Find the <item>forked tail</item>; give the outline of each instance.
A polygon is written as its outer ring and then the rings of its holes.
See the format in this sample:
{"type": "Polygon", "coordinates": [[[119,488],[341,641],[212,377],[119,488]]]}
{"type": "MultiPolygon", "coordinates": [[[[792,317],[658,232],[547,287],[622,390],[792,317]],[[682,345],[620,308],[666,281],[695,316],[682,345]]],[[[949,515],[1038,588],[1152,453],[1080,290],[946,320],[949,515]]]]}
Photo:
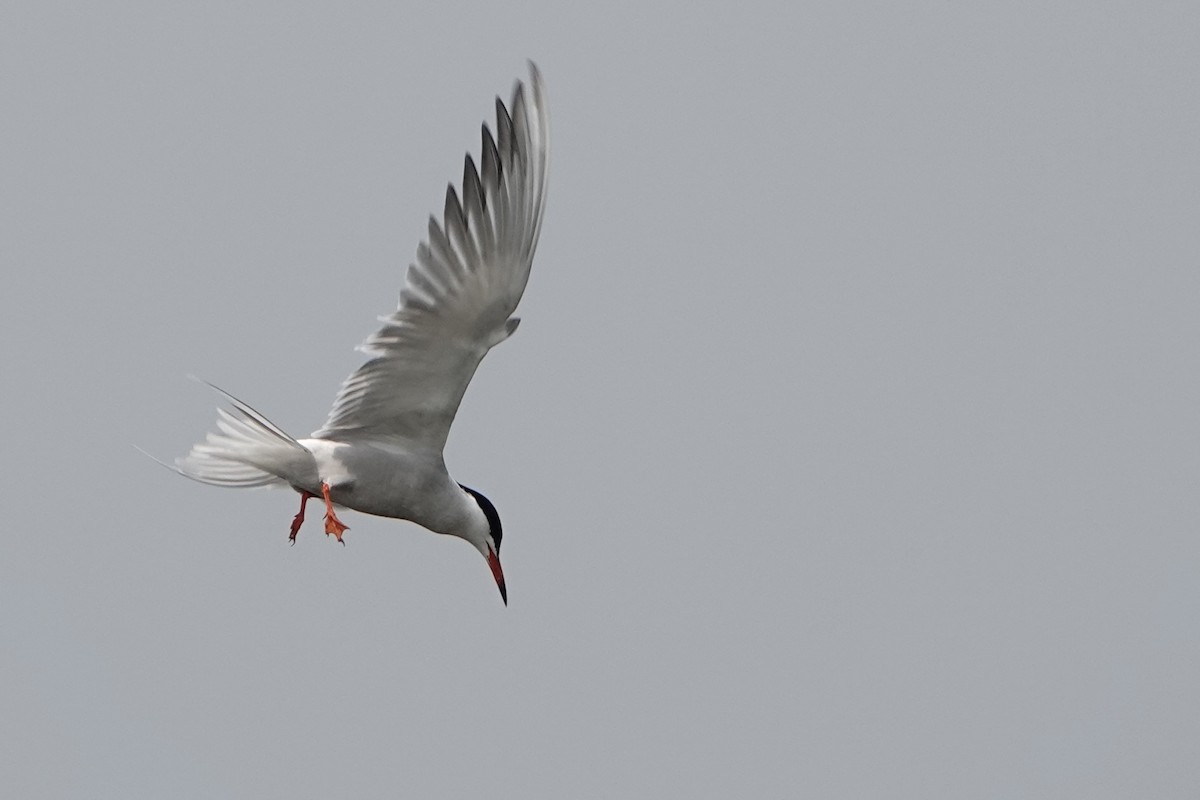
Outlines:
{"type": "Polygon", "coordinates": [[[204,483],[228,487],[251,487],[288,484],[295,485],[314,485],[317,472],[316,463],[310,451],[255,410],[218,387],[206,384],[223,396],[231,406],[228,410],[218,407],[217,430],[209,433],[204,441],[193,446],[187,455],[176,460],[175,469],[185,476],[204,483]]]}

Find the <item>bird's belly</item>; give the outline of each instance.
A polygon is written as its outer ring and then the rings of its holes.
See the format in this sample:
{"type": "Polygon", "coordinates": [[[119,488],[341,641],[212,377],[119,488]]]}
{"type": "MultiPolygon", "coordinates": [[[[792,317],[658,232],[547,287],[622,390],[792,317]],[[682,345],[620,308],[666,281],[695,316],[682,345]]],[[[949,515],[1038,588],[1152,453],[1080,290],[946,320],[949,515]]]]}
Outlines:
{"type": "Polygon", "coordinates": [[[337,505],[372,515],[408,520],[427,527],[436,524],[446,485],[453,485],[440,462],[429,464],[428,460],[402,452],[393,452],[369,446],[323,443],[331,446],[320,447],[314,450],[321,479],[329,484],[331,500],[337,505]]]}

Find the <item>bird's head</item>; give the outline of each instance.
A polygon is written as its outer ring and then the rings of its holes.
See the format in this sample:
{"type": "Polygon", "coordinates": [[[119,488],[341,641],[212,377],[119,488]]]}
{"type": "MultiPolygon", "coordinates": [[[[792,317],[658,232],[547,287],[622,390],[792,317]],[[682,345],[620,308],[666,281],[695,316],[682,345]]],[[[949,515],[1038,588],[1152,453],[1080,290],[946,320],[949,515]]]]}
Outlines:
{"type": "Polygon", "coordinates": [[[486,531],[481,524],[478,531],[465,537],[477,548],[487,561],[506,606],[507,596],[505,580],[498,554],[502,538],[502,525],[498,514],[494,506],[484,495],[469,487],[459,484],[462,489],[476,502],[486,522],[486,531]]]}

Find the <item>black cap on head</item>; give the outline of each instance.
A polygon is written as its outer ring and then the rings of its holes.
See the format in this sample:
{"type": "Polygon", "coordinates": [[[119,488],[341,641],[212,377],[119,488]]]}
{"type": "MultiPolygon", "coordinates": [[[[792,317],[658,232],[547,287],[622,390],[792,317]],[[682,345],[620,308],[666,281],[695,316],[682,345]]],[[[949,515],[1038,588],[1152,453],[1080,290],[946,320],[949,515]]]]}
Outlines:
{"type": "Polygon", "coordinates": [[[497,553],[500,549],[502,537],[502,525],[497,511],[492,503],[483,495],[477,491],[467,486],[459,484],[461,488],[473,497],[483,512],[489,524],[490,534],[495,544],[497,553]]]}

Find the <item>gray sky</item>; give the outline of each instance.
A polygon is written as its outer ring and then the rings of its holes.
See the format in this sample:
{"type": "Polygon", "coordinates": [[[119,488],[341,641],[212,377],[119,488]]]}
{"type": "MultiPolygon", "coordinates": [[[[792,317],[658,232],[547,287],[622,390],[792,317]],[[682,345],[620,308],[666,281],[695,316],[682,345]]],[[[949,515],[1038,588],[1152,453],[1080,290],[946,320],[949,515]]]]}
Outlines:
{"type": "Polygon", "coordinates": [[[1200,292],[1200,13],[1194,3],[798,4],[522,4],[193,4],[6,4],[0,11],[0,311],[6,475],[0,582],[0,795],[103,798],[1194,797],[1200,790],[1200,374],[1196,354],[1200,292]],[[212,425],[215,397],[183,377],[193,372],[228,389],[298,436],[315,429],[359,356],[352,349],[394,305],[404,269],[497,93],[506,94],[529,56],[543,67],[551,100],[553,146],[548,213],[517,336],[490,354],[469,391],[446,452],[452,475],[489,495],[503,515],[510,608],[503,608],[484,562],[470,547],[402,523],[348,512],[347,548],[326,539],[313,519],[288,548],[294,494],[213,490],[170,475],[130,448],[179,456],[212,425]]]}

